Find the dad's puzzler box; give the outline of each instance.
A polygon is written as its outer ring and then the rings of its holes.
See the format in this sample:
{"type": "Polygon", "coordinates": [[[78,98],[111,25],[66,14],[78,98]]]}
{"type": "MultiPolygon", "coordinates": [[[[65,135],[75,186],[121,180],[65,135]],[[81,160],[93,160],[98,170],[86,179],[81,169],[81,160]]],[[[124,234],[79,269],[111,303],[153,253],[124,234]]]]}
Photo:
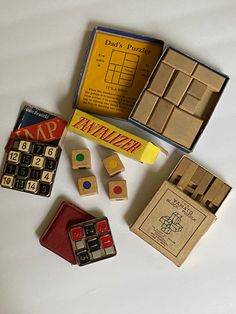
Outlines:
{"type": "Polygon", "coordinates": [[[162,41],[144,36],[134,34],[103,27],[96,27],[92,32],[84,66],[81,73],[75,97],[74,107],[89,112],[96,113],[101,115],[127,119],[131,110],[151,73],[162,52],[163,45],[162,41]]]}
{"type": "Polygon", "coordinates": [[[184,156],[179,163],[167,181],[165,181],[141,214],[131,227],[131,231],[158,250],[178,266],[183,263],[196,244],[216,219],[216,212],[228,194],[231,189],[228,185],[192,160],[184,156]]]}

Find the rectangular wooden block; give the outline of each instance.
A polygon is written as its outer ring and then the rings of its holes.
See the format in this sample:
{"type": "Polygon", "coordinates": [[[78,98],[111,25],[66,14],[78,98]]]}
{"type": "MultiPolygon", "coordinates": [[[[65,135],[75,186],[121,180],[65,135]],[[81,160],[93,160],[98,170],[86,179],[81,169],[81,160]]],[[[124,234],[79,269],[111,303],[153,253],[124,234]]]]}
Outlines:
{"type": "Polygon", "coordinates": [[[198,201],[201,199],[214,177],[211,173],[207,172],[203,175],[203,176],[197,187],[192,195],[192,198],[198,201]]]}
{"type": "Polygon", "coordinates": [[[206,92],[207,87],[208,86],[199,81],[195,79],[193,80],[192,81],[188,90],[187,93],[194,97],[194,98],[201,99],[205,92],[206,92]]]}
{"type": "Polygon", "coordinates": [[[217,194],[215,196],[212,201],[212,204],[218,208],[221,204],[231,189],[228,185],[224,183],[221,187],[217,194]]]}
{"type": "Polygon", "coordinates": [[[145,91],[140,100],[132,116],[132,118],[144,124],[146,123],[151,114],[153,109],[155,106],[157,102],[159,97],[147,91],[145,91]]]}
{"type": "Polygon", "coordinates": [[[89,149],[85,148],[81,149],[72,150],[72,169],[77,170],[75,169],[86,168],[90,169],[91,167],[91,157],[89,149]]]}
{"type": "Polygon", "coordinates": [[[171,175],[169,179],[170,182],[176,185],[177,185],[179,181],[184,174],[186,170],[189,166],[191,162],[188,158],[182,158],[181,160],[174,171],[171,175]]]}
{"type": "Polygon", "coordinates": [[[206,193],[204,194],[202,199],[201,202],[203,204],[206,206],[207,206],[207,204],[213,201],[213,200],[217,195],[220,191],[224,184],[222,181],[217,178],[215,178],[212,184],[206,193]]]}
{"type": "Polygon", "coordinates": [[[96,177],[92,175],[92,176],[83,177],[78,179],[78,187],[80,195],[83,196],[93,195],[98,193],[96,177]]]}
{"type": "Polygon", "coordinates": [[[198,106],[199,101],[198,99],[188,94],[185,94],[185,95],[179,107],[180,108],[185,111],[191,114],[194,114],[196,110],[197,104],[198,106]]]}
{"type": "Polygon", "coordinates": [[[191,75],[194,69],[197,64],[197,62],[182,54],[170,48],[169,48],[164,58],[163,62],[175,68],[176,69],[181,71],[189,75],[191,75]]]}
{"type": "Polygon", "coordinates": [[[192,162],[191,162],[185,171],[182,177],[177,185],[179,185],[177,186],[183,190],[185,189],[188,184],[189,186],[190,181],[192,177],[195,173],[198,168],[198,165],[196,163],[192,162]]]}
{"type": "Polygon", "coordinates": [[[113,176],[119,173],[124,171],[125,170],[124,166],[122,162],[117,154],[112,154],[112,155],[104,159],[103,158],[103,163],[106,170],[109,176],[113,176]]]}
{"type": "Polygon", "coordinates": [[[181,72],[177,72],[176,76],[173,79],[165,94],[164,98],[178,106],[180,102],[188,88],[191,82],[191,77],[181,72]]]}
{"type": "Polygon", "coordinates": [[[148,89],[149,90],[155,94],[156,94],[159,96],[163,96],[166,89],[174,73],[175,69],[172,67],[164,63],[160,63],[160,64],[152,79],[151,83],[148,89]]]}
{"type": "Polygon", "coordinates": [[[117,180],[115,181],[111,181],[108,183],[108,187],[109,199],[112,200],[128,200],[127,185],[125,180],[117,180]]]}
{"type": "Polygon", "coordinates": [[[174,108],[174,110],[164,130],[163,135],[177,143],[189,149],[192,145],[199,132],[203,122],[204,121],[191,115],[177,108],[174,108]]]}
{"type": "Polygon", "coordinates": [[[135,222],[131,227],[131,230],[141,238],[163,254],[178,266],[182,264],[190,253],[193,248],[215,220],[217,218],[212,213],[193,200],[169,182],[165,181],[135,222]]]}
{"type": "Polygon", "coordinates": [[[148,123],[148,126],[153,129],[157,132],[162,133],[163,130],[171,114],[174,107],[175,106],[166,100],[161,98],[160,98],[154,110],[148,123]]]}
{"type": "Polygon", "coordinates": [[[219,92],[223,85],[225,81],[225,77],[204,66],[200,64],[198,64],[192,76],[208,86],[209,87],[214,91],[219,92]]]}

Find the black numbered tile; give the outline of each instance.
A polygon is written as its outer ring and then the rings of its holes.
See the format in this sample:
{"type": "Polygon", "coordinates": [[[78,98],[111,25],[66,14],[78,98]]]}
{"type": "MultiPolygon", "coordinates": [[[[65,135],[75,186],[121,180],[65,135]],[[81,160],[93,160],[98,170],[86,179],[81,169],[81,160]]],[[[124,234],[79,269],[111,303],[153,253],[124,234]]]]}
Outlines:
{"type": "Polygon", "coordinates": [[[32,155],[23,153],[21,156],[20,163],[24,164],[25,165],[31,165],[32,159],[32,155]]]}
{"type": "Polygon", "coordinates": [[[17,165],[9,163],[7,163],[5,169],[5,173],[8,174],[12,174],[14,175],[16,173],[17,169],[17,165]]]}
{"type": "Polygon", "coordinates": [[[80,223],[70,226],[68,231],[74,254],[77,262],[79,266],[81,266],[107,258],[111,257],[116,255],[116,250],[115,246],[111,232],[108,220],[105,216],[80,223]]]}
{"type": "Polygon", "coordinates": [[[0,180],[1,187],[8,188],[44,196],[50,196],[60,156],[61,150],[60,146],[54,146],[50,144],[37,143],[37,142],[18,139],[13,140],[5,161],[4,170],[0,180]]]}

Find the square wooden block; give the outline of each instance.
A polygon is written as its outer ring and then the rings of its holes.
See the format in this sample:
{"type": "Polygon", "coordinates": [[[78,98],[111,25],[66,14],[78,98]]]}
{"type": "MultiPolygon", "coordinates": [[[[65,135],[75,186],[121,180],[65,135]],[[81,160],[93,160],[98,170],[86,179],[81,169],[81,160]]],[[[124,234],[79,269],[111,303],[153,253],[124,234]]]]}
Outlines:
{"type": "Polygon", "coordinates": [[[96,177],[94,176],[86,176],[88,177],[83,177],[78,179],[78,187],[80,195],[83,196],[93,195],[98,193],[96,177]]]}
{"type": "Polygon", "coordinates": [[[110,181],[108,184],[109,194],[109,199],[112,200],[127,200],[128,198],[127,187],[126,180],[118,180],[114,181],[110,181]]]}
{"type": "Polygon", "coordinates": [[[185,95],[179,107],[180,108],[186,111],[191,114],[194,114],[196,110],[197,104],[198,106],[199,101],[198,99],[188,94],[185,94],[185,95]]]}
{"type": "Polygon", "coordinates": [[[132,116],[134,119],[144,124],[146,123],[152,112],[159,98],[159,97],[155,95],[148,91],[145,91],[140,100],[132,116]]]}
{"type": "Polygon", "coordinates": [[[191,84],[187,92],[189,94],[194,97],[198,99],[201,99],[205,92],[207,88],[207,85],[206,85],[199,81],[195,79],[191,82],[191,84]]]}
{"type": "Polygon", "coordinates": [[[203,122],[203,120],[197,118],[177,108],[175,108],[171,116],[163,133],[163,135],[181,145],[187,148],[190,148],[198,134],[203,122]]]}
{"type": "Polygon", "coordinates": [[[104,159],[103,158],[103,162],[105,169],[106,169],[109,176],[113,176],[125,170],[124,166],[121,161],[118,155],[116,154],[112,154],[112,155],[104,159]]]}
{"type": "Polygon", "coordinates": [[[77,170],[75,169],[86,168],[90,169],[91,167],[91,157],[89,149],[85,148],[83,149],[72,150],[72,169],[77,170]]]}

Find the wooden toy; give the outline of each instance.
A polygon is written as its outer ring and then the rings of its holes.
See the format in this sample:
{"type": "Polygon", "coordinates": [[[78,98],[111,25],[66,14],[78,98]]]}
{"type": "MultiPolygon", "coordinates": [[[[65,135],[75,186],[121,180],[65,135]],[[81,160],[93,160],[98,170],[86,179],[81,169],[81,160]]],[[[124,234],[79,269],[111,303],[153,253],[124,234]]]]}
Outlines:
{"type": "Polygon", "coordinates": [[[195,79],[193,79],[187,92],[189,94],[195,98],[200,99],[202,98],[207,88],[207,85],[206,85],[199,81],[195,79]]]}
{"type": "Polygon", "coordinates": [[[124,166],[121,161],[118,155],[116,154],[112,154],[112,155],[104,159],[103,158],[103,162],[105,169],[106,169],[109,176],[113,176],[119,173],[124,171],[125,170],[124,166]]]}
{"type": "Polygon", "coordinates": [[[189,158],[184,156],[173,171],[169,178],[161,186],[140,215],[131,227],[131,231],[158,250],[178,266],[182,265],[196,244],[217,218],[215,214],[227,196],[231,189],[228,185],[189,158]],[[200,197],[194,197],[200,193],[200,197]]]}
{"type": "Polygon", "coordinates": [[[108,258],[116,255],[116,250],[110,228],[108,220],[106,217],[101,217],[84,222],[76,224],[70,226],[68,231],[75,258],[79,266],[82,266],[108,258]]]}
{"type": "Polygon", "coordinates": [[[111,181],[108,183],[109,197],[110,200],[128,200],[127,185],[125,180],[117,180],[115,181],[111,181]]]}
{"type": "Polygon", "coordinates": [[[188,94],[185,94],[185,95],[179,107],[181,109],[191,114],[194,114],[196,110],[197,104],[198,106],[199,101],[198,99],[188,94]]]}
{"type": "Polygon", "coordinates": [[[148,123],[148,126],[156,131],[160,133],[162,133],[165,126],[175,106],[166,100],[161,98],[160,98],[155,109],[152,114],[150,119],[148,123]]]}
{"type": "Polygon", "coordinates": [[[170,86],[165,94],[164,98],[169,101],[178,106],[180,102],[188,88],[191,82],[191,77],[182,72],[177,72],[176,76],[174,77],[170,86]]]}
{"type": "Polygon", "coordinates": [[[140,101],[139,106],[135,112],[133,118],[138,121],[145,124],[150,116],[158,100],[158,97],[148,91],[145,91],[140,101]]]}
{"type": "Polygon", "coordinates": [[[163,133],[163,135],[180,144],[188,148],[190,148],[199,131],[201,126],[203,122],[202,120],[191,115],[177,108],[175,108],[169,120],[163,133]]]}
{"type": "Polygon", "coordinates": [[[90,220],[96,218],[84,210],[83,210],[77,206],[67,201],[63,201],[60,205],[55,215],[50,222],[43,233],[40,238],[40,244],[49,250],[58,255],[66,260],[71,264],[77,264],[74,254],[72,249],[70,240],[68,236],[68,227],[73,224],[82,222],[90,220]]]}
{"type": "Polygon", "coordinates": [[[78,179],[78,187],[80,195],[83,196],[93,195],[98,193],[96,177],[93,175],[91,176],[83,177],[78,179]]]}
{"type": "Polygon", "coordinates": [[[163,96],[170,81],[174,73],[175,69],[172,67],[164,63],[161,63],[156,72],[155,76],[150,85],[148,88],[148,90],[159,96],[163,96]]]}
{"type": "Polygon", "coordinates": [[[72,150],[72,169],[77,169],[86,168],[90,169],[91,167],[91,157],[89,149],[85,148],[84,149],[80,149],[72,150]]]}
{"type": "Polygon", "coordinates": [[[30,141],[15,139],[12,143],[6,158],[3,174],[1,178],[1,186],[3,187],[44,196],[50,196],[61,152],[61,148],[58,146],[30,141]]]}

